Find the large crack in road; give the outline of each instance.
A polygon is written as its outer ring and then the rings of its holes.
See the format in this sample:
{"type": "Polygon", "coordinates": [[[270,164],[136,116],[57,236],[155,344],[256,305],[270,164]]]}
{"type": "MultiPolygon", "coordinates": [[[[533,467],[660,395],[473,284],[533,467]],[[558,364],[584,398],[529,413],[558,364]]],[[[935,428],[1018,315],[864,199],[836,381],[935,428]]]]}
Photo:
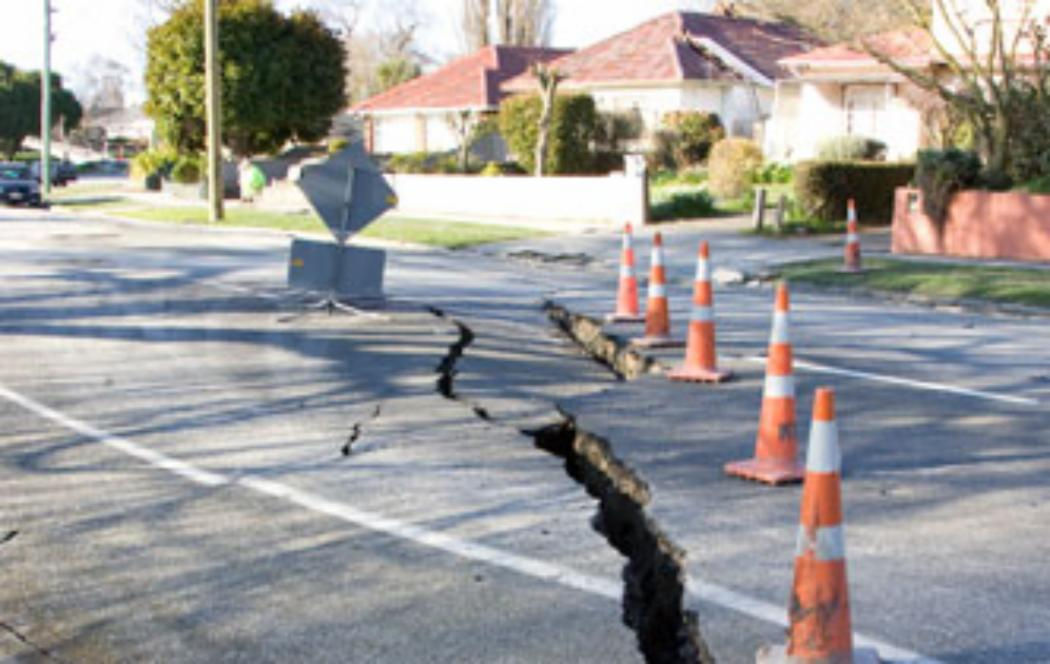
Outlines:
{"type": "MultiPolygon", "coordinates": [[[[685,551],[672,542],[645,510],[651,499],[651,491],[645,480],[614,455],[610,441],[577,427],[574,416],[554,406],[558,420],[535,429],[514,429],[532,439],[536,447],[563,460],[566,474],[583,487],[598,504],[590,526],[627,560],[623,569],[622,619],[624,624],[635,632],[639,650],[648,662],[664,664],[713,664],[715,660],[701,634],[697,614],[684,608],[685,580],[685,551]]],[[[488,410],[456,393],[454,384],[458,363],[477,336],[471,326],[432,306],[430,313],[453,324],[460,334],[437,366],[436,391],[446,398],[462,403],[473,410],[477,416],[496,425],[488,410]]],[[[650,369],[638,354],[624,351],[614,344],[613,352],[604,363],[623,379],[623,367],[640,374],[650,369]]],[[[554,322],[564,329],[551,302],[543,306],[554,322]]],[[[563,319],[572,327],[574,320],[567,316],[563,319]]]]}

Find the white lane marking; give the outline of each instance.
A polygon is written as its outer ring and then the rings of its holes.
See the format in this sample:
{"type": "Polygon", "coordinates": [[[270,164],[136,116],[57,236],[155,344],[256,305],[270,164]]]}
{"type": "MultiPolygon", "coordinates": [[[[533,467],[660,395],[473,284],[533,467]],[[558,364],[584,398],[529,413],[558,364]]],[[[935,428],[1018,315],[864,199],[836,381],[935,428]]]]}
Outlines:
{"type": "MultiPolygon", "coordinates": [[[[1013,396],[939,383],[911,379],[895,376],[841,368],[813,362],[806,361],[794,358],[794,368],[813,372],[844,376],[904,386],[922,390],[942,392],[1019,405],[1032,406],[1039,406],[1039,401],[1033,398],[1013,396]]],[[[766,358],[758,355],[752,355],[741,358],[747,361],[761,363],[766,362],[766,358]]]]}
{"type": "MultiPolygon", "coordinates": [[[[787,612],[785,607],[772,604],[702,580],[688,578],[686,582],[687,595],[697,601],[720,606],[759,620],[783,627],[788,627],[787,612]]],[[[921,654],[854,631],[853,636],[854,646],[876,648],[882,661],[915,664],[943,664],[939,661],[921,654]]]]}
{"type": "MultiPolygon", "coordinates": [[[[492,565],[619,602],[622,598],[622,584],[616,580],[585,574],[564,566],[520,555],[370,512],[271,480],[255,476],[246,476],[232,479],[148,449],[43,405],[0,384],[0,397],[71,430],[199,484],[210,486],[232,484],[324,514],[365,528],[446,552],[456,556],[492,565]]],[[[686,592],[692,599],[711,604],[782,627],[787,627],[787,608],[753,598],[712,583],[688,578],[686,592]]],[[[935,660],[854,632],[857,645],[877,648],[884,659],[921,664],[940,664],[935,660]]]]}
{"type": "Polygon", "coordinates": [[[79,420],[70,417],[24,396],[0,384],[0,397],[5,399],[56,423],[64,427],[152,465],[170,471],[196,483],[208,486],[219,486],[228,483],[228,479],[221,475],[197,468],[185,462],[172,458],[136,444],[124,438],[107,433],[79,420]]]}

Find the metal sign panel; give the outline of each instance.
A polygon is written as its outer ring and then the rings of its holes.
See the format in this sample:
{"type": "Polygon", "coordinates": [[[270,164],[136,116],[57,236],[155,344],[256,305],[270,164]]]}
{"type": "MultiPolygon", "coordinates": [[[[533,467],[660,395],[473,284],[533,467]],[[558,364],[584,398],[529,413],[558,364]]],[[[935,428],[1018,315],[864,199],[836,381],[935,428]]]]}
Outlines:
{"type": "Polygon", "coordinates": [[[336,297],[354,300],[383,298],[383,275],[385,264],[385,252],[380,250],[338,245],[331,242],[294,238],[292,243],[288,271],[288,282],[291,287],[310,291],[330,293],[336,297]]]}
{"type": "Polygon", "coordinates": [[[397,201],[395,193],[366,152],[361,142],[356,142],[331,156],[323,162],[304,166],[300,178],[297,183],[307,199],[337,240],[341,242],[364,228],[371,222],[396,205],[397,201]]]}

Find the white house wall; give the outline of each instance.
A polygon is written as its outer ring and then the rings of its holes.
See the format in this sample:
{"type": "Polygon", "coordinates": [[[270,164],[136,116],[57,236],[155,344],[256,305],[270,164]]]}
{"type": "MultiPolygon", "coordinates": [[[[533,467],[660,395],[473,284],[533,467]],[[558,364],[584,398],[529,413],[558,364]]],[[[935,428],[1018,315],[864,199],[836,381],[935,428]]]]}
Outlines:
{"type": "Polygon", "coordinates": [[[841,105],[842,94],[841,85],[828,83],[804,82],[800,85],[799,94],[798,119],[793,130],[797,140],[790,151],[792,160],[808,159],[816,156],[817,146],[826,138],[844,134],[845,126],[841,105]]]}
{"type": "Polygon", "coordinates": [[[444,152],[458,149],[458,138],[453,128],[449,123],[449,113],[442,113],[425,115],[426,129],[427,150],[431,152],[444,152]]]}
{"type": "MultiPolygon", "coordinates": [[[[597,109],[604,112],[622,112],[636,109],[640,112],[646,131],[659,128],[663,114],[685,108],[682,88],[678,86],[668,86],[666,87],[643,87],[603,88],[580,91],[587,92],[594,98],[597,109]]],[[[717,106],[710,110],[717,112],[717,106]]]]}
{"type": "Polygon", "coordinates": [[[782,162],[792,161],[798,158],[800,147],[799,125],[804,121],[801,112],[801,85],[798,81],[783,80],[776,82],[776,90],[769,119],[766,123],[763,138],[763,153],[767,160],[782,162]]]}
{"type": "Polygon", "coordinates": [[[922,124],[920,112],[900,95],[900,85],[896,83],[871,83],[853,84],[783,81],[778,84],[777,95],[772,117],[767,124],[763,149],[768,160],[795,161],[814,158],[821,143],[836,136],[851,135],[876,139],[886,144],[887,157],[892,160],[911,160],[920,146],[922,124]]]}
{"type": "Polygon", "coordinates": [[[374,119],[374,125],[373,152],[387,154],[409,153],[418,151],[422,149],[417,145],[417,121],[414,115],[376,115],[374,119]]]}
{"type": "Polygon", "coordinates": [[[640,112],[646,131],[652,131],[661,127],[662,118],[666,113],[685,110],[696,110],[718,114],[729,134],[739,136],[752,136],[755,123],[768,113],[772,105],[773,95],[772,90],[753,85],[692,82],[661,87],[641,87],[599,88],[587,90],[595,100],[597,110],[605,112],[620,112],[636,109],[640,112]]]}

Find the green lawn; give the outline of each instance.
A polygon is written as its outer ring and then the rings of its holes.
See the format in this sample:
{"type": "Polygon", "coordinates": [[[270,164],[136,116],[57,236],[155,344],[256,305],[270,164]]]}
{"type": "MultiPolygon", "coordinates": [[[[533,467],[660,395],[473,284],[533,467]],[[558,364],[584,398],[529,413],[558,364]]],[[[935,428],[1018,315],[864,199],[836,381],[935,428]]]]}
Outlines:
{"type": "Polygon", "coordinates": [[[865,271],[858,274],[840,273],[841,259],[829,259],[783,265],[779,273],[786,279],[818,286],[853,287],[874,291],[915,294],[936,299],[972,299],[1003,303],[1010,303],[1041,307],[1050,307],[1050,270],[974,265],[956,265],[908,260],[876,258],[864,260],[865,271]]]}
{"type": "MultiPolygon", "coordinates": [[[[96,211],[134,219],[182,224],[194,224],[221,227],[253,227],[295,232],[327,232],[317,216],[311,212],[278,212],[238,206],[227,206],[224,220],[216,224],[209,223],[207,208],[197,205],[175,206],[153,206],[117,195],[96,195],[60,200],[56,203],[73,210],[96,211]]],[[[361,235],[365,237],[456,249],[484,244],[544,236],[550,233],[529,228],[464,222],[392,217],[388,216],[368,226],[361,235]]]]}

